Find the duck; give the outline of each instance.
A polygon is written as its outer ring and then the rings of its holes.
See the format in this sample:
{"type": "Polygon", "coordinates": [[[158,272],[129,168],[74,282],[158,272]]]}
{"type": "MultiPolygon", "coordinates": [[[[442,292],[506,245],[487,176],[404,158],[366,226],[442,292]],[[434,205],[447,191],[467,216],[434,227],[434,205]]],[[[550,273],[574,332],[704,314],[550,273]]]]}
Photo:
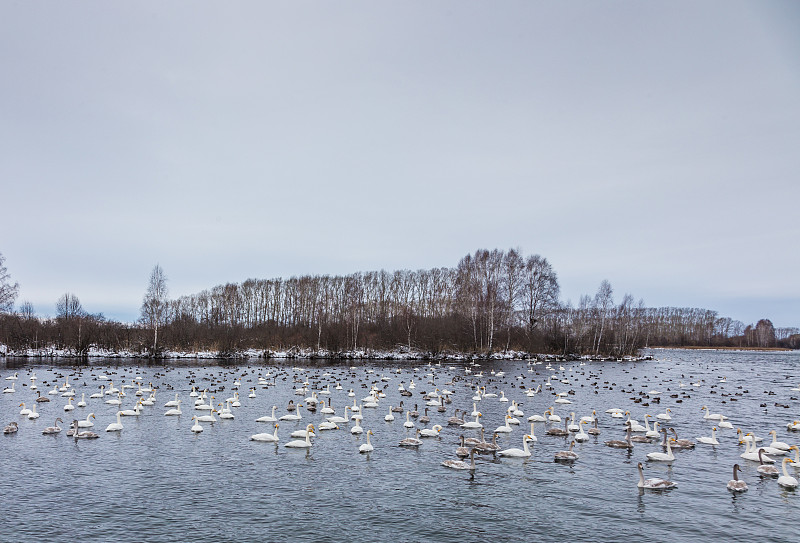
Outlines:
{"type": "Polygon", "coordinates": [[[529,435],[525,435],[523,438],[523,449],[515,448],[511,448],[502,450],[497,452],[498,456],[511,457],[530,457],[531,453],[529,449],[528,442],[529,435]]]}
{"type": "Polygon", "coordinates": [[[290,448],[310,448],[312,445],[310,438],[311,435],[314,431],[314,424],[308,424],[306,428],[306,433],[305,440],[293,440],[288,442],[283,446],[290,448]]]}
{"type": "Polygon", "coordinates": [[[60,433],[63,429],[58,425],[59,421],[63,423],[63,421],[60,417],[56,418],[53,426],[47,427],[42,431],[42,434],[47,435],[60,433]]]}
{"type": "Polygon", "coordinates": [[[368,453],[374,451],[374,446],[371,444],[370,437],[374,433],[369,429],[366,433],[367,442],[359,446],[359,453],[368,453]]]}
{"type": "Polygon", "coordinates": [[[716,438],[716,432],[717,428],[712,426],[712,432],[710,437],[706,436],[702,436],[697,438],[697,442],[702,444],[715,445],[719,445],[719,441],[716,438]]]}
{"type": "Polygon", "coordinates": [[[678,485],[671,481],[658,478],[644,479],[643,470],[643,466],[640,461],[637,465],[639,476],[638,488],[642,489],[657,490],[664,490],[674,488],[678,485]]]}
{"type": "Polygon", "coordinates": [[[739,464],[734,464],[733,469],[733,479],[729,481],[727,485],[727,489],[733,492],[744,492],[748,490],[748,487],[745,481],[738,479],[737,472],[741,471],[739,464]]]}
{"type": "Polygon", "coordinates": [[[785,488],[789,488],[793,489],[798,487],[798,481],[795,477],[788,475],[786,467],[787,463],[794,463],[794,460],[785,457],[782,461],[782,475],[778,478],[777,483],[781,486],[785,488]]]}

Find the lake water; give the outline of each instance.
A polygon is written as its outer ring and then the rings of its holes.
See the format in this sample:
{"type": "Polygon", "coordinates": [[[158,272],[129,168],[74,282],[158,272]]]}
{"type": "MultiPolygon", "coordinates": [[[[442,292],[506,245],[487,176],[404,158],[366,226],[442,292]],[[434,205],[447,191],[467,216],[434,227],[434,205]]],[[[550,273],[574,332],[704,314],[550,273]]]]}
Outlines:
{"type": "MultiPolygon", "coordinates": [[[[740,541],[772,537],[780,541],[797,540],[800,491],[785,491],[772,479],[759,478],[755,463],[743,460],[734,429],[718,431],[719,446],[677,452],[672,465],[646,461],[646,453],[663,450],[658,444],[636,444],[632,452],[605,447],[603,440],[624,438],[623,421],[604,413],[608,408],[628,409],[639,422],[671,408],[671,425],[683,439],[710,435],[712,423],[703,419],[702,405],[727,416],[734,425],[770,440],[767,432],[777,430],[779,441],[800,444],[800,433],[788,433],[786,424],[799,418],[800,353],[657,350],[653,362],[566,362],[531,366],[521,361],[482,362],[465,374],[465,363],[435,365],[372,361],[329,364],[316,361],[257,362],[224,364],[103,360],[78,368],[70,362],[9,359],[0,363],[0,387],[11,385],[4,377],[19,373],[14,392],[0,395],[0,423],[19,422],[17,434],[0,436],[0,455],[2,459],[0,541],[26,542],[57,537],[81,541],[271,541],[292,538],[298,541],[477,541],[649,540],[654,539],[740,541]],[[555,453],[568,447],[566,438],[544,436],[544,424],[538,424],[530,459],[479,457],[474,475],[441,467],[442,460],[454,459],[459,435],[477,436],[479,432],[446,425],[456,408],[472,411],[475,386],[520,402],[522,425],[497,439],[502,448],[521,447],[527,418],[552,406],[563,419],[573,410],[579,418],[596,409],[602,434],[574,447],[580,458],[571,465],[553,462],[555,453]],[[304,400],[294,393],[295,377],[318,390],[330,385],[332,403],[338,416],[354,401],[346,394],[352,388],[359,403],[374,383],[387,394],[375,409],[363,409],[365,431],[372,430],[375,450],[367,456],[357,451],[366,438],[350,434],[352,423],[337,430],[319,432],[310,451],[285,448],[290,432],[324,420],[324,414],[303,412],[300,422],[280,422],[279,445],[249,441],[250,434],[273,431],[273,424],[254,422],[277,405],[276,416],[285,415],[287,402],[304,400]],[[105,433],[118,408],[87,396],[98,391],[103,373],[119,388],[137,378],[158,388],[156,404],[137,417],[123,417],[122,433],[105,433]],[[425,408],[422,394],[439,388],[454,391],[445,413],[430,408],[431,423],[445,426],[438,438],[429,438],[416,450],[397,446],[411,432],[402,426],[406,415],[395,413],[395,422],[383,421],[391,405],[425,408]],[[240,407],[232,409],[236,419],[203,424],[204,432],[193,435],[191,385],[212,389],[216,403],[232,396],[235,379],[241,379],[240,407]],[[30,407],[35,397],[29,378],[34,371],[43,396],[68,376],[78,396],[85,392],[89,406],[64,414],[67,399],[55,394],[36,406],[42,417],[34,421],[19,415],[21,401],[30,407]],[[64,435],[48,436],[40,433],[59,416],[66,421],[85,418],[91,411],[99,440],[75,440],[64,435]],[[645,463],[645,477],[663,477],[679,483],[676,489],[658,493],[637,490],[637,461],[645,463]],[[750,491],[736,496],[725,489],[734,463],[740,463],[750,491]],[[178,393],[183,402],[181,417],[166,417],[163,405],[178,393]],[[414,380],[413,397],[400,396],[397,385],[414,380]],[[524,391],[549,380],[553,386],[529,398],[524,391]],[[273,373],[275,385],[259,386],[258,376],[273,373]],[[557,392],[570,392],[568,405],[554,403],[557,392]],[[646,392],[660,389],[660,403],[651,403],[646,392]],[[257,397],[247,397],[253,386],[257,397]]],[[[486,397],[477,403],[489,438],[510,404],[486,397]]],[[[136,389],[127,389],[122,408],[133,409],[136,389]]]]}

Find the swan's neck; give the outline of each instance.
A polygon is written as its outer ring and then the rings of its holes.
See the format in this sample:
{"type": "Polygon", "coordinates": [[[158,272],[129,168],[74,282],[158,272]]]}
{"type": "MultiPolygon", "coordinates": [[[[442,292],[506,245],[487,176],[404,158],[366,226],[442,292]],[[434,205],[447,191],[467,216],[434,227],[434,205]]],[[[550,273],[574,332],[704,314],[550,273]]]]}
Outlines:
{"type": "Polygon", "coordinates": [[[643,475],[643,471],[640,463],[636,466],[638,467],[639,479],[639,487],[643,487],[645,483],[645,481],[643,475]]]}

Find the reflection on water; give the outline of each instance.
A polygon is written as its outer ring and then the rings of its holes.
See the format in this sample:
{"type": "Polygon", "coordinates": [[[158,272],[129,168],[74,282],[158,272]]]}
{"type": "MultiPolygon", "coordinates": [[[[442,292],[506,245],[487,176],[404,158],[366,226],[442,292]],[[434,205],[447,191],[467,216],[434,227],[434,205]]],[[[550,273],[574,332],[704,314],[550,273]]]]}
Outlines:
{"type": "MultiPolygon", "coordinates": [[[[11,359],[0,370],[2,378],[19,372],[15,393],[0,395],[0,423],[19,422],[18,434],[0,436],[4,470],[0,485],[6,512],[0,519],[0,533],[14,541],[32,541],[58,533],[79,534],[82,542],[136,537],[152,543],[177,539],[263,541],[291,536],[298,540],[468,541],[489,538],[506,541],[589,539],[594,541],[647,540],[655,534],[669,534],[670,539],[734,540],[742,534],[764,537],[793,533],[800,493],[782,490],[773,479],[760,479],[753,463],[741,460],[735,430],[718,430],[719,446],[676,451],[673,464],[646,461],[646,453],[661,450],[659,444],[636,444],[633,451],[610,449],[602,441],[624,438],[623,419],[611,418],[604,410],[621,407],[640,422],[669,408],[680,438],[710,435],[712,422],[703,419],[702,405],[729,418],[735,427],[763,435],[775,428],[781,441],[800,443],[800,434],[787,432],[785,424],[800,417],[797,384],[798,353],[748,353],[701,351],[654,351],[655,361],[636,363],[567,363],[529,367],[525,362],[482,363],[467,375],[463,364],[415,365],[378,361],[328,365],[324,360],[278,364],[239,363],[223,365],[107,360],[80,367],[11,359]],[[472,412],[474,388],[478,385],[518,403],[525,414],[511,434],[497,436],[501,448],[520,447],[527,417],[552,407],[563,418],[575,411],[577,419],[596,410],[602,434],[574,446],[580,458],[570,465],[553,462],[554,453],[568,448],[568,439],[545,436],[542,424],[536,426],[538,441],[530,446],[534,456],[526,459],[479,456],[474,475],[441,467],[440,461],[453,458],[459,435],[477,436],[479,432],[446,425],[456,408],[472,412]],[[303,411],[301,421],[279,423],[279,445],[249,441],[249,435],[273,429],[271,425],[254,421],[278,405],[277,416],[284,414],[288,400],[305,401],[293,392],[307,380],[315,391],[330,385],[330,400],[338,415],[354,401],[347,391],[353,389],[358,404],[373,384],[387,395],[375,409],[363,408],[363,430],[373,430],[373,453],[358,454],[366,434],[352,435],[346,423],[338,430],[320,432],[310,450],[283,448],[291,432],[325,420],[323,414],[303,411]],[[119,388],[135,379],[157,386],[156,404],[138,417],[122,417],[122,433],[104,433],[117,408],[87,396],[99,390],[99,374],[106,373],[119,388]],[[444,413],[429,405],[430,427],[439,422],[444,427],[438,438],[425,438],[417,451],[398,447],[398,441],[414,433],[402,427],[405,415],[388,424],[383,419],[391,404],[424,410],[423,393],[446,388],[455,392],[444,413]],[[206,424],[201,434],[191,433],[191,384],[210,390],[218,404],[231,396],[238,377],[241,407],[233,408],[235,419],[206,424]],[[89,441],[40,434],[56,417],[85,419],[93,411],[100,439],[89,441]],[[65,415],[66,398],[46,393],[68,376],[78,399],[85,391],[89,405],[65,415]],[[638,461],[644,462],[645,476],[677,481],[677,489],[661,492],[638,490],[638,461]],[[36,371],[38,390],[52,402],[37,404],[39,420],[20,417],[20,402],[31,405],[37,395],[29,389],[31,372],[36,371]],[[733,464],[739,462],[751,490],[737,497],[725,489],[733,464]],[[164,406],[178,392],[182,402],[182,417],[163,417],[164,406]],[[550,379],[553,386],[530,398],[525,392],[550,379]],[[414,380],[413,396],[401,397],[397,386],[414,380]],[[275,385],[260,386],[257,378],[272,372],[275,385]],[[570,404],[555,403],[557,392],[567,392],[570,404]],[[256,387],[256,398],[247,398],[251,388],[256,387]]],[[[510,404],[488,397],[478,402],[486,428],[499,427],[510,404]]],[[[125,390],[122,409],[133,409],[136,388],[125,390]]]]}

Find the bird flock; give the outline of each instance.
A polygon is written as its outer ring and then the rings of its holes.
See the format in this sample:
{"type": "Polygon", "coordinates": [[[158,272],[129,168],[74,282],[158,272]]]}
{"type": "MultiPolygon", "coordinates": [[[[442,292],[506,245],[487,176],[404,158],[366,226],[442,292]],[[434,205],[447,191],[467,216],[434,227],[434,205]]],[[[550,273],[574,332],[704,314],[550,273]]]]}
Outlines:
{"type": "MultiPolygon", "coordinates": [[[[624,459],[639,458],[630,485],[641,490],[662,491],[679,487],[680,481],[644,477],[645,467],[678,464],[707,448],[738,454],[727,489],[735,494],[748,490],[747,481],[739,477],[743,465],[754,465],[759,478],[774,479],[780,488],[790,490],[799,486],[795,474],[800,465],[800,450],[796,444],[800,429],[800,416],[784,420],[785,427],[765,428],[711,410],[710,405],[689,409],[683,402],[700,396],[710,404],[755,400],[742,385],[729,385],[728,377],[700,378],[689,375],[686,382],[654,377],[641,384],[604,381],[604,363],[522,361],[503,364],[508,371],[489,369],[474,361],[457,367],[431,364],[392,368],[383,365],[339,366],[242,365],[227,367],[159,367],[146,380],[138,367],[35,367],[3,372],[4,398],[2,414],[8,421],[3,430],[6,437],[29,432],[58,437],[62,432],[74,440],[94,440],[106,433],[125,432],[125,419],[150,414],[192,420],[188,431],[198,436],[221,421],[238,424],[242,405],[259,406],[265,414],[247,421],[246,428],[265,425],[264,431],[253,433],[242,430],[241,439],[292,449],[310,450],[318,441],[345,432],[362,439],[352,453],[369,455],[379,448],[425,450],[426,440],[453,442],[451,457],[431,459],[446,469],[466,471],[472,478],[482,462],[532,458],[558,465],[577,463],[587,447],[626,450],[624,459]],[[681,439],[676,428],[688,419],[708,425],[709,435],[681,439]],[[620,398],[619,392],[629,397],[625,406],[606,405],[608,397],[620,398]],[[54,425],[44,427],[36,421],[45,415],[54,425]],[[503,447],[497,439],[516,446],[503,447]],[[401,432],[402,439],[387,440],[401,432]],[[673,407],[661,408],[662,400],[673,407]]],[[[786,391],[793,401],[800,386],[786,391]]],[[[608,463],[618,459],[608,450],[608,463]]]]}

